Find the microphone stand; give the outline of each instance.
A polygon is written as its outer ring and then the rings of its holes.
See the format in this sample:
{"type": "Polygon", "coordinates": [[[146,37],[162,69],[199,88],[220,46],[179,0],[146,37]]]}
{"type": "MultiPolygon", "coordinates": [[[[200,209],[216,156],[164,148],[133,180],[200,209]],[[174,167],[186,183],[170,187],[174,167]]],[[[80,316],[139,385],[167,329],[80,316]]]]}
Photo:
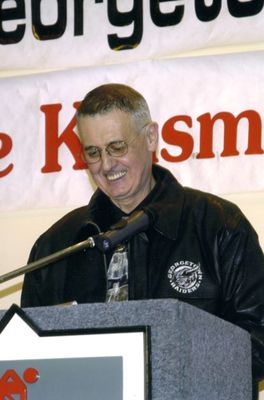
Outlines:
{"type": "Polygon", "coordinates": [[[133,212],[128,218],[121,219],[118,224],[114,225],[110,231],[98,234],[83,241],[35,261],[17,269],[0,276],[0,284],[21,275],[45,266],[67,256],[84,249],[97,247],[102,252],[106,252],[113,248],[118,244],[130,238],[137,233],[138,233],[147,229],[149,225],[149,216],[142,210],[133,212]]]}
{"type": "Polygon", "coordinates": [[[89,238],[81,242],[54,253],[48,256],[41,258],[38,260],[28,264],[15,270],[0,276],[0,284],[14,278],[26,273],[45,266],[51,263],[59,260],[64,257],[82,250],[87,248],[91,248],[95,247],[95,243],[92,237],[89,238]]]}

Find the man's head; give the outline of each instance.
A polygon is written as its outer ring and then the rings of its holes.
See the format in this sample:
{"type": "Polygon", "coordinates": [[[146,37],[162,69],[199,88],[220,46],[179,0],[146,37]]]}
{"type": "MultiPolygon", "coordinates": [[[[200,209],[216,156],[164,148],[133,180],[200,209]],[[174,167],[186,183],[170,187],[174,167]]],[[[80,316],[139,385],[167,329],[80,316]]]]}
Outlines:
{"type": "Polygon", "coordinates": [[[152,173],[152,154],[156,149],[158,137],[158,127],[156,123],[152,122],[148,106],[142,95],[128,86],[120,84],[107,84],[98,87],[87,94],[81,104],[77,114],[78,128],[83,147],[84,154],[91,174],[98,187],[119,207],[127,213],[131,211],[147,196],[154,184],[152,173]]]}
{"type": "Polygon", "coordinates": [[[94,116],[100,114],[105,114],[115,110],[119,110],[129,114],[133,118],[135,123],[142,126],[151,121],[151,117],[148,105],[146,101],[142,95],[131,87],[121,84],[106,84],[95,88],[86,95],[81,104],[77,112],[77,119],[83,116],[94,116]]]}

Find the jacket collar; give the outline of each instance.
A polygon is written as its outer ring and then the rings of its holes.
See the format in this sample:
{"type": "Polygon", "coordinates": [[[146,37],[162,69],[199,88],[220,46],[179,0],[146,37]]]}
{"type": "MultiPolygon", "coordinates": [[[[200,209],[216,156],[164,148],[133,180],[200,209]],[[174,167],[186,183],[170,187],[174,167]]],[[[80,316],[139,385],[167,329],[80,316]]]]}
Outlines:
{"type": "Polygon", "coordinates": [[[153,190],[151,201],[146,205],[146,209],[152,213],[154,218],[153,227],[163,235],[175,240],[177,237],[184,201],[184,189],[169,170],[157,165],[153,165],[153,173],[156,180],[156,184],[153,190]]]}

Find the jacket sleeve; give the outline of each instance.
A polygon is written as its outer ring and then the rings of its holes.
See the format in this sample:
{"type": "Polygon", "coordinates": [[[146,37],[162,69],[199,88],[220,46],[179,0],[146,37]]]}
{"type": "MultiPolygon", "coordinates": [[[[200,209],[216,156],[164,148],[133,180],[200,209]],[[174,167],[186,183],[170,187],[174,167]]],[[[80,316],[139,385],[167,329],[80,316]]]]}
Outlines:
{"type": "Polygon", "coordinates": [[[237,216],[232,224],[228,224],[221,239],[220,256],[222,279],[222,317],[227,320],[241,327],[250,332],[252,341],[253,378],[258,381],[264,378],[264,257],[263,252],[259,243],[257,234],[242,213],[238,212],[237,216]]]}
{"type": "MultiPolygon", "coordinates": [[[[49,264],[49,265],[25,274],[21,296],[21,307],[25,308],[30,307],[47,306],[49,305],[60,304],[64,302],[64,296],[63,291],[66,271],[65,260],[62,259],[61,261],[57,261],[56,264],[49,264]]],[[[50,241],[45,239],[45,235],[42,235],[35,243],[31,250],[28,262],[29,263],[33,262],[49,255],[54,252],[50,247],[50,241]]]]}
{"type": "MultiPolygon", "coordinates": [[[[28,273],[25,275],[22,289],[21,302],[21,307],[35,307],[42,306],[59,305],[74,301],[79,303],[100,301],[105,300],[105,257],[96,249],[85,249],[58,258],[45,266],[28,273]]],[[[28,264],[42,258],[56,253],[74,245],[98,233],[98,228],[94,222],[84,218],[87,214],[73,212],[64,217],[40,236],[33,246],[29,257],[28,264]]]]}
{"type": "MultiPolygon", "coordinates": [[[[42,279],[41,276],[41,271],[39,270],[40,271],[36,271],[25,274],[25,275],[22,288],[21,299],[21,307],[33,307],[40,306],[42,305],[39,288],[40,288],[42,279]]],[[[30,254],[29,258],[28,263],[35,261],[36,257],[35,253],[37,252],[38,244],[38,242],[36,242],[33,247],[30,254]]]]}

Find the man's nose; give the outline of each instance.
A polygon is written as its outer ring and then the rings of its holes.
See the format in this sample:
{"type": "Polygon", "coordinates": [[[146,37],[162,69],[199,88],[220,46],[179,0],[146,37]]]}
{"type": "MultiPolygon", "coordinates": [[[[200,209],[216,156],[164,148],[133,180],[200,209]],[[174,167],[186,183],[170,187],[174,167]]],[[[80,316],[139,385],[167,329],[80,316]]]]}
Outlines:
{"type": "Polygon", "coordinates": [[[101,157],[101,162],[103,169],[107,171],[111,169],[113,162],[113,158],[108,152],[104,150],[103,152],[102,150],[101,157]]]}

